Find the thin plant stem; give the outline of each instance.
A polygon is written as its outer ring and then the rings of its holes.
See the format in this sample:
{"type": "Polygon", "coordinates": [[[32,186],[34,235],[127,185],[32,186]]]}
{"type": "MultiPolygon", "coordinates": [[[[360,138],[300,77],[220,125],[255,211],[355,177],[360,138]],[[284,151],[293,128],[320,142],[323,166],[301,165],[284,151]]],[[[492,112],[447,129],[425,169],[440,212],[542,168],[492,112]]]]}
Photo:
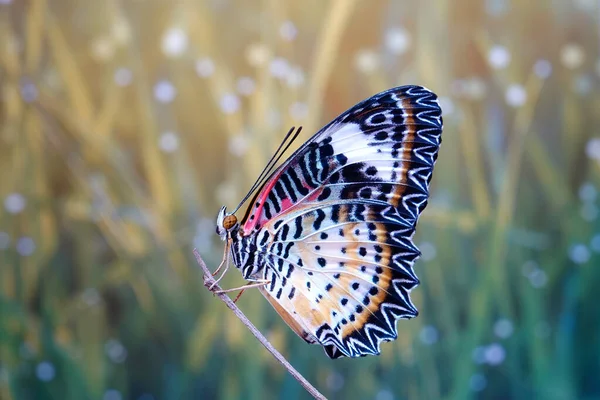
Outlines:
{"type": "Polygon", "coordinates": [[[271,343],[266,338],[249,320],[230,298],[226,293],[220,293],[222,290],[216,282],[210,271],[207,267],[197,249],[194,249],[194,254],[198,263],[204,274],[204,286],[208,289],[227,305],[233,312],[258,340],[273,356],[307,391],[311,395],[316,399],[327,399],[320,392],[293,367],[279,351],[275,349],[271,343]]]}

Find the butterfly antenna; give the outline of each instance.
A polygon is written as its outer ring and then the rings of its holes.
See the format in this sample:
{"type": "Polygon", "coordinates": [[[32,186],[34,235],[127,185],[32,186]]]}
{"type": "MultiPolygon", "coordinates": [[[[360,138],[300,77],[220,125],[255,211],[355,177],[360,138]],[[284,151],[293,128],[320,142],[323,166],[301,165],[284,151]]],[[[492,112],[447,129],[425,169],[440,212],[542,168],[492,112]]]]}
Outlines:
{"type": "MultiPolygon", "coordinates": [[[[277,156],[277,158],[272,162],[268,172],[265,175],[262,180],[267,180],[270,175],[273,169],[274,169],[278,162],[298,136],[302,129],[302,127],[299,127],[296,131],[294,135],[283,149],[277,156]]],[[[262,186],[262,182],[256,186],[258,187],[262,186]]]]}
{"type": "Polygon", "coordinates": [[[285,152],[286,152],[302,130],[302,127],[297,128],[292,127],[288,132],[267,164],[246,195],[232,212],[233,213],[237,212],[237,211],[253,193],[257,188],[262,186],[267,178],[269,177],[273,169],[285,152]]]}
{"type": "Polygon", "coordinates": [[[270,173],[279,160],[295,140],[298,135],[301,131],[303,127],[299,127],[283,149],[282,148],[291,134],[296,128],[292,127],[272,157],[257,179],[257,180],[249,192],[250,195],[257,187],[261,186],[262,182],[270,175],[270,173]]]}
{"type": "Polygon", "coordinates": [[[248,192],[248,195],[254,191],[260,182],[264,177],[268,171],[271,167],[273,161],[281,149],[292,133],[296,127],[292,127],[288,132],[274,154],[264,168],[251,188],[248,192]]]}

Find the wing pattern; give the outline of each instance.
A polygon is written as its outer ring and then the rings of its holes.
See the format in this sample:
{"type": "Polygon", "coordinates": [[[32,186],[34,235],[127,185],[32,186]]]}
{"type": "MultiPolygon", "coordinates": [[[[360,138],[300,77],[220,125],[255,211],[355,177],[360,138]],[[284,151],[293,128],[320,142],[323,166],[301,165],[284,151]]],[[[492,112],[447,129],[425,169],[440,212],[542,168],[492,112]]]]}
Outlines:
{"type": "Polygon", "coordinates": [[[234,260],[247,279],[265,278],[271,283],[260,290],[292,329],[308,342],[321,344],[331,358],[379,354],[381,342],[397,338],[396,320],[416,316],[417,312],[408,295],[419,282],[413,270],[413,264],[420,254],[412,240],[418,218],[427,204],[431,177],[441,141],[442,124],[441,111],[434,93],[420,86],[403,86],[380,93],[358,104],[327,125],[303,145],[271,176],[248,209],[233,244],[234,260]]]}

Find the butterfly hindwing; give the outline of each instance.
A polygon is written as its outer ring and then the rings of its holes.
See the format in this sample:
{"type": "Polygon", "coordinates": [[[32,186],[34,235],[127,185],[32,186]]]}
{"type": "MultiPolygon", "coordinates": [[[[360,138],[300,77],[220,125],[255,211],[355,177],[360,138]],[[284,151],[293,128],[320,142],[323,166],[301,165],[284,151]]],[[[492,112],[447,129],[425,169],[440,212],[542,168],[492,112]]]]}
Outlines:
{"type": "Polygon", "coordinates": [[[401,318],[410,318],[418,314],[408,294],[419,283],[412,267],[420,253],[412,241],[418,217],[427,204],[429,193],[428,187],[441,140],[442,123],[441,112],[435,95],[426,89],[416,86],[404,86],[383,92],[358,104],[338,117],[309,140],[275,171],[257,195],[241,224],[241,235],[261,237],[257,250],[264,265],[260,275],[271,282],[261,291],[293,330],[308,342],[321,344],[332,359],[341,356],[356,357],[380,352],[379,343],[397,338],[396,321],[401,318]]]}
{"type": "Polygon", "coordinates": [[[405,234],[412,229],[399,220],[385,220],[385,206],[359,203],[328,206],[296,213],[293,219],[281,224],[273,235],[274,240],[267,250],[266,263],[273,266],[265,276],[273,286],[273,291],[267,286],[266,296],[273,296],[275,301],[285,301],[285,309],[295,313],[294,317],[311,315],[306,320],[311,326],[308,330],[323,344],[330,342],[342,350],[342,354],[349,356],[379,353],[379,341],[395,339],[395,322],[398,316],[411,317],[416,315],[416,310],[409,299],[408,292],[419,282],[411,268],[412,263],[418,256],[418,251],[405,234]],[[321,213],[326,215],[318,230],[313,226],[321,213]],[[388,313],[382,311],[384,306],[388,308],[388,313]],[[299,237],[290,242],[289,237],[299,237]],[[332,217],[337,212],[341,217],[332,217]]]}

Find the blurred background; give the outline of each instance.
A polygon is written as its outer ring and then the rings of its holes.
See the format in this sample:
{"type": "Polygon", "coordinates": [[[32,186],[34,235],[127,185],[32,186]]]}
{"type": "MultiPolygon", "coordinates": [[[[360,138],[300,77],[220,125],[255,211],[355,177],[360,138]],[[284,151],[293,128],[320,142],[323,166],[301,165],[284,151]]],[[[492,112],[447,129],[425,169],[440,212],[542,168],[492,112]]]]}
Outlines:
{"type": "MultiPolygon", "coordinates": [[[[285,356],[328,397],[342,399],[600,399],[600,315],[598,311],[600,275],[600,111],[600,2],[596,0],[527,1],[505,0],[406,1],[310,0],[302,1],[0,0],[0,399],[307,399],[305,391],[281,368],[222,303],[206,291],[191,249],[198,248],[212,269],[220,262],[223,247],[214,232],[214,219],[220,206],[236,207],[290,126],[305,126],[298,145],[328,121],[362,99],[399,84],[422,84],[439,94],[445,121],[444,137],[432,185],[432,198],[420,221],[415,240],[424,254],[415,267],[422,283],[412,294],[421,316],[399,324],[400,339],[383,345],[381,357],[333,360],[295,336],[256,290],[247,292],[237,304],[285,356]]],[[[238,271],[231,270],[222,286],[231,287],[244,283],[238,271]]]]}

